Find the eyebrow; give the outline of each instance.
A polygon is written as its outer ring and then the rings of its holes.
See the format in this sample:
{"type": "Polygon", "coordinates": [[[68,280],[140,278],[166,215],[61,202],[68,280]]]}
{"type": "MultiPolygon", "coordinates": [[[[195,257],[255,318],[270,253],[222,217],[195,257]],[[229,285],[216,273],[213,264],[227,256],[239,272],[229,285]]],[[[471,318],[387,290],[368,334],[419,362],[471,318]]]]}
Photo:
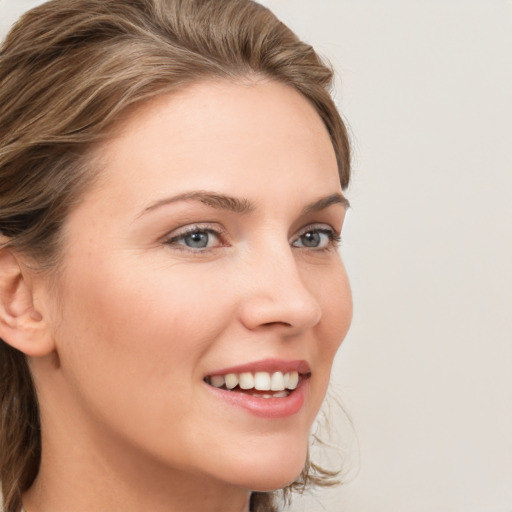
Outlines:
{"type": "Polygon", "coordinates": [[[303,210],[303,214],[307,214],[325,209],[330,206],[336,204],[342,205],[346,209],[350,208],[350,203],[343,195],[338,193],[335,193],[328,196],[322,198],[305,207],[303,210]]]}
{"type": "Polygon", "coordinates": [[[159,208],[159,207],[181,201],[187,201],[189,200],[198,201],[213,208],[220,209],[243,214],[251,213],[256,208],[246,199],[240,199],[222,194],[204,191],[194,191],[184,193],[168,198],[160,200],[146,208],[143,213],[159,208]]]}
{"type": "MultiPolygon", "coordinates": [[[[146,208],[142,214],[152,211],[162,206],[181,201],[197,201],[213,208],[230,211],[235,213],[246,214],[253,212],[255,209],[255,205],[245,198],[237,198],[218,193],[205,191],[194,191],[187,192],[159,200],[146,208]]],[[[306,214],[325,209],[330,206],[336,204],[341,204],[345,209],[349,208],[349,202],[344,196],[338,193],[335,193],[322,198],[308,205],[303,209],[302,214],[306,214]]]]}

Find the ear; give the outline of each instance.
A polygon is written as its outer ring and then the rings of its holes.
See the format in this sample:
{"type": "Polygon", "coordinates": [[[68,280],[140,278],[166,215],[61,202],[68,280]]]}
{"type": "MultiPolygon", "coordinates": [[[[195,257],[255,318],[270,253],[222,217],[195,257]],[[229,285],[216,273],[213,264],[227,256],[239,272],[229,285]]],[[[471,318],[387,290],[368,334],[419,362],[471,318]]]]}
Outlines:
{"type": "Polygon", "coordinates": [[[23,265],[20,257],[15,254],[11,248],[0,246],[0,338],[13,347],[30,356],[36,357],[46,355],[54,349],[53,339],[45,317],[35,304],[33,292],[32,272],[23,265]]]}

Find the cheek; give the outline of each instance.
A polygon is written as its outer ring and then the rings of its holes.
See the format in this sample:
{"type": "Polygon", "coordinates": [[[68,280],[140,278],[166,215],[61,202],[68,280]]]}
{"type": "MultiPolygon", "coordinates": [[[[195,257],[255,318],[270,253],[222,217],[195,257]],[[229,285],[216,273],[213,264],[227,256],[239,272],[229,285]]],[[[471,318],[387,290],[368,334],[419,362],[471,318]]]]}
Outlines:
{"type": "Polygon", "coordinates": [[[309,286],[314,289],[314,293],[322,308],[322,319],[318,327],[321,331],[318,336],[319,342],[317,346],[320,357],[331,363],[337,351],[345,337],[351,324],[353,309],[352,299],[350,287],[347,275],[344,266],[340,260],[338,264],[325,270],[323,275],[317,277],[311,276],[309,279],[309,286]]]}
{"type": "Polygon", "coordinates": [[[322,309],[322,316],[321,320],[314,330],[315,334],[315,342],[312,346],[312,360],[316,361],[316,377],[311,381],[312,393],[316,405],[315,416],[322,403],[328,388],[333,361],[336,354],[349,329],[352,318],[352,300],[349,282],[344,266],[340,260],[334,264],[319,268],[314,272],[303,273],[305,284],[318,301],[322,309]]]}
{"type": "Polygon", "coordinates": [[[116,266],[96,261],[70,274],[62,291],[61,321],[56,334],[63,378],[73,409],[93,421],[95,426],[120,438],[142,441],[151,452],[179,458],[183,448],[174,439],[188,440],[192,433],[184,431],[184,426],[201,417],[201,412],[195,404],[200,404],[201,363],[205,354],[233,316],[227,296],[220,298],[213,293],[220,283],[212,281],[206,286],[197,282],[197,273],[178,268],[164,269],[155,265],[137,265],[135,261],[116,258],[116,266]],[[144,417],[151,421],[133,421],[134,417],[144,417]]]}
{"type": "Polygon", "coordinates": [[[191,276],[176,269],[167,272],[145,268],[138,272],[136,264],[121,265],[119,261],[115,268],[100,264],[91,266],[95,269],[94,274],[86,272],[76,272],[74,278],[69,280],[64,295],[60,339],[62,351],[73,355],[75,360],[83,358],[96,366],[111,365],[110,374],[122,369],[120,364],[129,365],[133,371],[147,367],[148,371],[158,363],[164,368],[175,366],[177,372],[186,361],[194,361],[207,346],[208,341],[222,328],[220,320],[224,316],[212,313],[212,304],[216,304],[218,313],[222,306],[208,291],[198,285],[191,276]],[[130,269],[123,273],[122,268],[130,269]]]}
{"type": "Polygon", "coordinates": [[[106,388],[111,395],[119,395],[121,404],[129,393],[134,404],[147,402],[148,393],[161,398],[153,403],[169,406],[170,397],[169,388],[173,389],[172,396],[190,400],[193,389],[190,385],[191,380],[197,381],[202,378],[204,356],[234,319],[235,299],[225,285],[225,271],[216,268],[206,272],[194,265],[169,265],[162,256],[149,258],[129,252],[111,256],[109,260],[96,258],[68,268],[62,295],[62,310],[57,342],[62,364],[72,384],[91,399],[105,394],[100,388],[106,388]]]}

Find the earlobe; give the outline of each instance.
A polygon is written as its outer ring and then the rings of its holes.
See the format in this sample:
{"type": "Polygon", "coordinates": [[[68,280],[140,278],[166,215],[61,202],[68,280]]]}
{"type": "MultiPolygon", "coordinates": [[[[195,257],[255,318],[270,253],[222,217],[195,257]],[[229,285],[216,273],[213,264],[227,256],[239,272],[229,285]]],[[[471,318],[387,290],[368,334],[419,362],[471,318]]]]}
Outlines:
{"type": "Polygon", "coordinates": [[[45,317],[39,309],[35,307],[32,282],[27,269],[23,267],[21,260],[10,248],[0,248],[0,338],[13,347],[30,356],[36,357],[46,355],[53,350],[53,341],[45,317]]]}

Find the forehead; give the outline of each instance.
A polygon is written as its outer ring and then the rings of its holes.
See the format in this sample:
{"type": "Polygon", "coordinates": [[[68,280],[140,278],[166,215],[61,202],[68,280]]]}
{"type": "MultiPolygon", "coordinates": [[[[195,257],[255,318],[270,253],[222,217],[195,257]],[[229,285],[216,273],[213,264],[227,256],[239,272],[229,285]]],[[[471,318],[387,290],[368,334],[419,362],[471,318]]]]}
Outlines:
{"type": "MultiPolygon", "coordinates": [[[[295,182],[298,191],[306,180],[313,196],[340,189],[335,154],[327,130],[313,106],[299,93],[289,86],[272,81],[244,82],[210,81],[193,85],[181,91],[160,96],[134,110],[120,126],[115,136],[98,148],[101,157],[105,184],[114,184],[119,190],[130,182],[138,184],[132,192],[142,193],[142,189],[176,193],[200,188],[212,190],[223,189],[228,185],[247,197],[260,185],[279,187],[280,181],[288,187],[295,182]]],[[[134,195],[131,200],[137,202],[138,198],[134,195]]]]}

